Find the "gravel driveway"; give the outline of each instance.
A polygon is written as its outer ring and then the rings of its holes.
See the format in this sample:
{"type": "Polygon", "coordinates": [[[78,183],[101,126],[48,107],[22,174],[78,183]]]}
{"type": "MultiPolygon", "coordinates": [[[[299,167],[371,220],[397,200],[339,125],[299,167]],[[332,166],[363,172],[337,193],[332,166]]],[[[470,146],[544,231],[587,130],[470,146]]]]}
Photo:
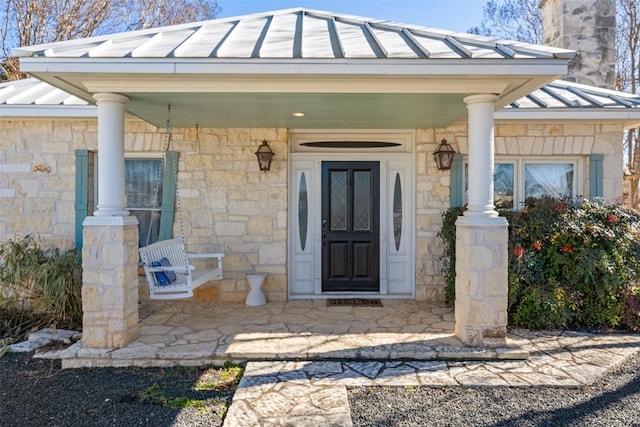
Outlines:
{"type": "Polygon", "coordinates": [[[354,427],[393,426],[552,426],[640,426],[640,355],[636,355],[622,366],[591,386],[577,389],[555,388],[436,388],[351,388],[348,393],[354,427]]]}
{"type": "Polygon", "coordinates": [[[45,426],[155,426],[220,426],[233,395],[233,386],[219,376],[222,370],[202,368],[108,368],[60,370],[60,362],[31,358],[32,353],[9,353],[0,359],[0,427],[45,426]]]}

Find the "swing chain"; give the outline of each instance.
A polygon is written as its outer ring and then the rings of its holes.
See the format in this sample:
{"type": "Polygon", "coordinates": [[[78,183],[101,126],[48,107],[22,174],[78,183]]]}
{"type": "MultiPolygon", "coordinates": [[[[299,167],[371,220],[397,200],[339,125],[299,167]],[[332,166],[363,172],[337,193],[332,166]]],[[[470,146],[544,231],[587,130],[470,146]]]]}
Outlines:
{"type": "MultiPolygon", "coordinates": [[[[178,168],[178,160],[176,155],[172,156],[172,169],[175,175],[175,184],[176,204],[180,229],[181,242],[184,249],[184,259],[186,271],[188,271],[190,265],[188,259],[186,247],[187,248],[182,207],[182,202],[179,189],[178,168]]],[[[165,162],[166,160],[166,152],[169,150],[174,150],[174,144],[172,136],[171,109],[170,103],[167,110],[166,133],[165,146],[163,150],[165,155],[165,162]]]]}

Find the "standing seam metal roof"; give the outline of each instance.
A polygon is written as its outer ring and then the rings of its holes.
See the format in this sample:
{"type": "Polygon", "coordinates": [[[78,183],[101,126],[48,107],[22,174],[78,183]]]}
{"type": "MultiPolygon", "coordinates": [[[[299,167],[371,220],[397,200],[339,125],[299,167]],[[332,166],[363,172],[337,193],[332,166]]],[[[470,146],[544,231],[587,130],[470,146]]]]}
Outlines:
{"type": "Polygon", "coordinates": [[[304,59],[308,58],[385,59],[489,59],[558,58],[571,59],[574,55],[573,51],[418,26],[302,8],[295,8],[222,19],[67,41],[14,49],[13,54],[20,57],[78,58],[239,58],[304,59]]]}

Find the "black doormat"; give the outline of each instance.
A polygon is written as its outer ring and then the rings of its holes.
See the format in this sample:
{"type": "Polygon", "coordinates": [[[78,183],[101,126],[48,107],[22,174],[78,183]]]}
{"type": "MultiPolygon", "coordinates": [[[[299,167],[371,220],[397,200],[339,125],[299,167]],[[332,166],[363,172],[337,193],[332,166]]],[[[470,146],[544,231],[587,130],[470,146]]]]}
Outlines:
{"type": "Polygon", "coordinates": [[[327,307],[336,306],[341,306],[364,307],[384,307],[380,299],[351,298],[347,298],[345,299],[327,299],[327,307]]]}

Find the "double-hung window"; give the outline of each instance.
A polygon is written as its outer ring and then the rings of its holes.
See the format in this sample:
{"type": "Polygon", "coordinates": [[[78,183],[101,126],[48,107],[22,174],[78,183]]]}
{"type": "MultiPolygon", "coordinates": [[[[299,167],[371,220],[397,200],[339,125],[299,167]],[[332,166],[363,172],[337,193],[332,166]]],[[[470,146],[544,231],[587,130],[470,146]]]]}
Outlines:
{"type": "MultiPolygon", "coordinates": [[[[521,209],[528,198],[536,198],[549,197],[561,199],[578,197],[583,194],[582,171],[582,162],[576,158],[556,158],[552,160],[539,158],[519,158],[497,157],[494,166],[494,203],[497,208],[510,209],[521,209]]],[[[465,163],[464,198],[466,203],[468,187],[468,164],[465,163]]]]}
{"type": "MultiPolygon", "coordinates": [[[[172,161],[177,158],[177,152],[168,152],[165,159],[160,153],[138,153],[125,155],[125,202],[127,210],[139,220],[139,246],[146,246],[159,240],[163,240],[171,237],[172,232],[175,196],[175,174],[172,161]]],[[[82,223],[85,217],[93,212],[98,199],[97,172],[97,153],[85,150],[76,150],[76,234],[75,241],[77,249],[82,247],[82,223]]]]}
{"type": "Polygon", "coordinates": [[[125,197],[127,210],[139,220],[139,246],[146,246],[157,241],[159,236],[160,221],[162,202],[162,172],[163,166],[162,158],[136,157],[125,157],[125,197]]]}

